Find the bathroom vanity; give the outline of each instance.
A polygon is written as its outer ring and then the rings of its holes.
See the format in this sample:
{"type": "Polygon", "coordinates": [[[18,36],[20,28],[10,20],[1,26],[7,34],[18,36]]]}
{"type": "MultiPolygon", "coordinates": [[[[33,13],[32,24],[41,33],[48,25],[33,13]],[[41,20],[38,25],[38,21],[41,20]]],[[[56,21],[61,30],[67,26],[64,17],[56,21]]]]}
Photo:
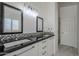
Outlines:
{"type": "MultiPolygon", "coordinates": [[[[5,48],[3,53],[2,51],[0,54],[0,55],[7,56],[49,56],[47,55],[51,56],[55,54],[53,52],[54,46],[53,42],[54,43],[53,39],[54,41],[54,34],[50,34],[36,33],[33,33],[29,34],[29,38],[28,36],[27,38],[28,34],[26,34],[26,39],[19,39],[12,42],[6,43],[4,43],[5,48]],[[41,35],[43,34],[43,35],[41,38],[40,35],[41,35]],[[38,37],[40,38],[37,38],[38,37]],[[38,39],[35,39],[36,38],[38,39]]],[[[22,35],[23,35],[23,34],[22,33],[22,35]]],[[[23,38],[23,37],[22,36],[22,38],[23,38]]]]}

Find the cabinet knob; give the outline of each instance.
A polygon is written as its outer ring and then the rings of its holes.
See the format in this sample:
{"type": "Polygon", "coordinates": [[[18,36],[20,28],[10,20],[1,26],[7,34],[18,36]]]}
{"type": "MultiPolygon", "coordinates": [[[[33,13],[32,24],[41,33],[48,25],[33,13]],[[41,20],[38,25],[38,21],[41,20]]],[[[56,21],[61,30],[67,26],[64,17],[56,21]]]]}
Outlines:
{"type": "Polygon", "coordinates": [[[44,55],[46,54],[46,50],[44,53],[41,54],[44,55]]]}
{"type": "Polygon", "coordinates": [[[32,46],[32,48],[35,48],[35,46],[32,46]]]}
{"type": "Polygon", "coordinates": [[[45,46],[41,49],[44,49],[48,46],[45,46]]]}

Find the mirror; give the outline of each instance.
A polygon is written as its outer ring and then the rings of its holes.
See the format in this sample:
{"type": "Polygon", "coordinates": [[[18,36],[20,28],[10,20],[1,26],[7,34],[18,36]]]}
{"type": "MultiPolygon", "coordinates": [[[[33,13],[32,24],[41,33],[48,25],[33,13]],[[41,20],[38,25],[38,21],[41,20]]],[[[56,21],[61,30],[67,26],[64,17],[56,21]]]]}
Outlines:
{"type": "Polygon", "coordinates": [[[3,12],[2,10],[3,14],[2,13],[3,17],[2,20],[3,18],[3,24],[2,29],[3,27],[2,33],[10,33],[8,34],[15,33],[22,33],[22,28],[23,30],[22,26],[23,28],[22,23],[23,22],[22,19],[23,21],[22,16],[23,18],[22,11],[21,10],[12,6],[2,3],[3,12]]]}
{"type": "Polygon", "coordinates": [[[43,32],[43,18],[39,17],[37,17],[37,32],[43,32]]]}

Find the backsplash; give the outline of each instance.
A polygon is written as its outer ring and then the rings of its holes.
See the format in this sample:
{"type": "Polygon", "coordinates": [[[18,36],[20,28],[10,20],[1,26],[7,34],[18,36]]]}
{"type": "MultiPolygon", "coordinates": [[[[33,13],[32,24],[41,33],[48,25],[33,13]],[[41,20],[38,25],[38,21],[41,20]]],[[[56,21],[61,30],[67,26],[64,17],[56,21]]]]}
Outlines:
{"type": "Polygon", "coordinates": [[[2,44],[7,43],[19,40],[20,40],[28,38],[32,38],[30,37],[34,38],[32,37],[37,37],[41,36],[45,34],[54,35],[54,33],[52,32],[40,32],[36,33],[26,33],[14,34],[1,35],[0,36],[0,43],[4,43],[2,44]]]}
{"type": "Polygon", "coordinates": [[[25,39],[31,37],[33,37],[40,34],[41,33],[22,33],[20,34],[10,34],[4,35],[0,35],[0,43],[4,43],[2,44],[7,43],[19,40],[25,39]]]}
{"type": "Polygon", "coordinates": [[[4,44],[5,43],[12,42],[10,41],[15,41],[17,37],[15,37],[21,35],[19,34],[9,34],[5,35],[0,35],[0,42],[4,44]]]}

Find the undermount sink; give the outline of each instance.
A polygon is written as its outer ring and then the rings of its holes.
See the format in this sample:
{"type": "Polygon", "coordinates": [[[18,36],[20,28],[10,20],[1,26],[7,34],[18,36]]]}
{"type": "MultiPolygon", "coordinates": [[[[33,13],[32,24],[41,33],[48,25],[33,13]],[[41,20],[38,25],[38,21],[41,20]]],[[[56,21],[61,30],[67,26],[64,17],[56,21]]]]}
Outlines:
{"type": "Polygon", "coordinates": [[[47,37],[51,35],[49,35],[43,35],[43,37],[47,37]]]}

